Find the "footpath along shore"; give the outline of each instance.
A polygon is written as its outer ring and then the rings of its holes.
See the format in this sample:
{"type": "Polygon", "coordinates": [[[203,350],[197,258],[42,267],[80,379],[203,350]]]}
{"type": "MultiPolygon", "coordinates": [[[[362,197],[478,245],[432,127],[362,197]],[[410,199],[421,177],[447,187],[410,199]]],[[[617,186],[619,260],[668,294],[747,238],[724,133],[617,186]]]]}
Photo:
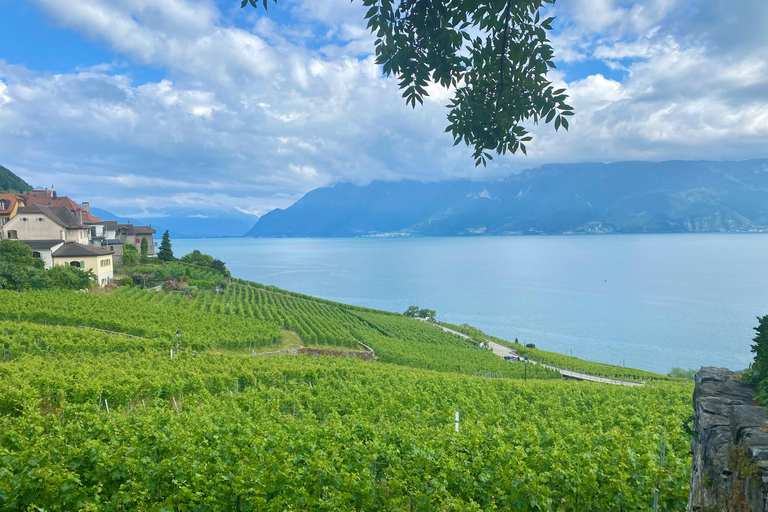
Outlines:
{"type": "MultiPolygon", "coordinates": [[[[607,378],[568,370],[540,363],[529,359],[529,363],[536,364],[540,364],[544,367],[559,371],[567,379],[579,380],[604,383],[606,384],[628,386],[642,386],[644,383],[607,378]]],[[[524,360],[517,352],[510,348],[486,339],[485,341],[492,350],[494,354],[500,357],[511,357],[519,361],[524,360]]],[[[438,324],[432,324],[447,332],[466,339],[472,339],[470,336],[438,324]]]]}

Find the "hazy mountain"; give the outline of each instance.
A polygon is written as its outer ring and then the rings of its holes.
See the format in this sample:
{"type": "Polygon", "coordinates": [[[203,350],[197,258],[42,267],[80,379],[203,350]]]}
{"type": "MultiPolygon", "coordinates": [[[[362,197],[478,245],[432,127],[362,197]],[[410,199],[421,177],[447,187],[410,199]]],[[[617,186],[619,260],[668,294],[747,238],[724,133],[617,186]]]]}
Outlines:
{"type": "Polygon", "coordinates": [[[0,193],[6,192],[17,193],[31,189],[32,187],[8,169],[0,165],[0,193]]]}
{"type": "Polygon", "coordinates": [[[115,215],[108,211],[92,207],[90,212],[103,220],[118,220],[123,223],[130,220],[133,224],[142,225],[150,225],[161,234],[168,229],[172,238],[198,238],[239,237],[253,225],[256,216],[245,214],[236,209],[226,210],[210,210],[170,208],[137,217],[115,215]]]}
{"type": "Polygon", "coordinates": [[[331,237],[399,235],[449,236],[453,235],[614,232],[701,232],[768,230],[768,159],[737,162],[692,161],[597,163],[547,165],[502,178],[479,181],[462,180],[425,183],[412,181],[394,182],[374,182],[366,186],[344,184],[313,190],[286,210],[275,210],[263,216],[246,235],[257,237],[331,237]]]}

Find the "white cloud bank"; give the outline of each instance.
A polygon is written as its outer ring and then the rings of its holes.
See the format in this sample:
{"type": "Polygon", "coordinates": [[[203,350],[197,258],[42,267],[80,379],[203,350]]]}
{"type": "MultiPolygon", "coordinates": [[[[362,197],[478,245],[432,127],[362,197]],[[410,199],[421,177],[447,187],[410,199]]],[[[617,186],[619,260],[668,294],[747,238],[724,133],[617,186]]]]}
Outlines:
{"type": "Polygon", "coordinates": [[[275,207],[285,207],[307,190],[345,179],[362,183],[375,179],[435,179],[500,174],[549,162],[766,157],[768,145],[768,5],[764,0],[744,0],[735,7],[726,0],[650,0],[643,2],[615,0],[561,0],[555,10],[562,28],[554,43],[561,61],[587,65],[602,62],[621,73],[621,79],[597,72],[576,76],[552,74],[569,89],[576,112],[570,131],[556,133],[549,127],[532,127],[537,137],[529,147],[529,157],[503,157],[486,169],[474,169],[467,149],[453,146],[450,137],[442,133],[445,123],[444,96],[414,111],[404,105],[394,80],[383,78],[370,55],[373,40],[364,28],[361,5],[343,0],[281,0],[277,7],[291,13],[290,22],[279,23],[261,10],[221,11],[213,2],[184,0],[34,0],[52,23],[83,34],[134,64],[162,69],[166,77],[157,82],[136,84],[129,69],[104,65],[57,75],[31,71],[21,63],[0,62],[0,150],[4,163],[38,185],[56,184],[58,190],[98,198],[102,207],[204,204],[208,207],[233,207],[261,214],[275,207]],[[117,184],[125,187],[119,195],[112,192],[117,184]],[[742,28],[737,38],[727,28],[742,28]]]}

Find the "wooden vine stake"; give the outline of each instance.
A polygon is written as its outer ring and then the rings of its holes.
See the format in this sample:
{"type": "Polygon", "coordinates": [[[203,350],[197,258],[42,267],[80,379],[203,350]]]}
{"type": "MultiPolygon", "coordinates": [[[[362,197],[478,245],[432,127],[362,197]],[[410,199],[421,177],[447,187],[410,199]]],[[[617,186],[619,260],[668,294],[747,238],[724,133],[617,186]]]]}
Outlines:
{"type": "Polygon", "coordinates": [[[660,474],[663,469],[664,464],[665,460],[666,451],[666,447],[664,439],[664,433],[662,429],[661,435],[660,456],[660,472],[657,478],[657,482],[656,486],[654,490],[654,495],[653,508],[654,512],[658,512],[658,500],[660,481],[660,474]]]}
{"type": "Polygon", "coordinates": [[[177,414],[179,414],[179,410],[178,405],[175,399],[175,397],[172,397],[175,409],[176,409],[177,414]]]}
{"type": "Polygon", "coordinates": [[[455,432],[459,433],[459,413],[457,410],[455,413],[455,432]]]}

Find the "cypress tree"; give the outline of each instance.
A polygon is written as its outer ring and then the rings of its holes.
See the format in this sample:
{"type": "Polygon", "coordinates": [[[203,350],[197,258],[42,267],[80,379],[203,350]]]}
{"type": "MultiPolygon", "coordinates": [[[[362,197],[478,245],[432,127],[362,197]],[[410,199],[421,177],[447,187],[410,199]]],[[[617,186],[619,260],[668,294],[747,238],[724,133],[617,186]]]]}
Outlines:
{"type": "Polygon", "coordinates": [[[167,229],[163,235],[157,255],[158,259],[165,261],[171,261],[175,259],[172,251],[172,247],[170,239],[169,231],[167,229]]]}

